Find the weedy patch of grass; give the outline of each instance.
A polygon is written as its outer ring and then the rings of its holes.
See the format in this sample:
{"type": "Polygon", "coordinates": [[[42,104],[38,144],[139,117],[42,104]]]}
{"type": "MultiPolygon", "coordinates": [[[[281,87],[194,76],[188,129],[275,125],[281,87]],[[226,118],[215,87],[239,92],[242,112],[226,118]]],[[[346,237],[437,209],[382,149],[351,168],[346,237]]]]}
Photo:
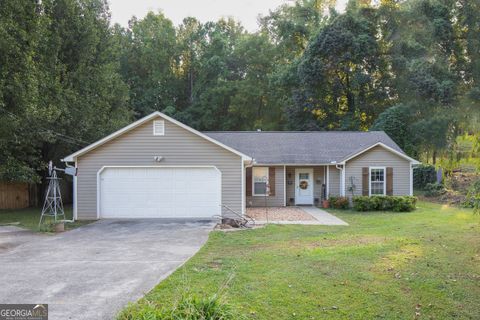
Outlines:
{"type": "Polygon", "coordinates": [[[163,304],[159,301],[152,300],[142,304],[134,304],[119,314],[118,319],[127,320],[149,319],[162,320],[242,320],[246,318],[228,304],[223,297],[223,294],[235,275],[231,274],[221,288],[215,293],[207,297],[201,296],[191,292],[185,280],[178,300],[174,301],[170,304],[163,304]]]}
{"type": "MultiPolygon", "coordinates": [[[[12,209],[0,210],[0,225],[13,225],[29,229],[36,232],[50,232],[52,228],[48,226],[53,222],[53,218],[47,217],[45,221],[46,223],[39,229],[39,222],[42,209],[40,208],[27,208],[25,209],[12,209]]],[[[92,222],[90,221],[77,221],[73,223],[65,223],[65,229],[67,230],[72,229],[92,222]]],[[[72,219],[72,215],[73,215],[71,207],[65,207],[65,219],[68,220],[72,219]]]]}
{"type": "Polygon", "coordinates": [[[332,210],[331,212],[348,222],[350,226],[313,226],[271,225],[266,228],[227,233],[212,232],[206,245],[188,262],[139,301],[125,309],[122,315],[126,317],[147,306],[157,309],[174,305],[181,295],[181,288],[187,287],[190,292],[199,297],[212,297],[232,273],[236,277],[225,287],[223,295],[233,308],[248,319],[412,319],[416,318],[439,319],[476,319],[480,312],[480,217],[468,209],[462,209],[419,201],[417,210],[408,213],[362,212],[332,210]]]}

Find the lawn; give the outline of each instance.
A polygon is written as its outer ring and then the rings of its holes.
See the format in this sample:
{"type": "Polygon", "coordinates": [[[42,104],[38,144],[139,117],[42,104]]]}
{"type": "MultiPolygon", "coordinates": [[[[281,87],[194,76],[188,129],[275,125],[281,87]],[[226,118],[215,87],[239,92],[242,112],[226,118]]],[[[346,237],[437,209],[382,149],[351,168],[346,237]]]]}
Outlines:
{"type": "MultiPolygon", "coordinates": [[[[35,231],[47,231],[50,229],[43,227],[40,230],[38,227],[40,217],[42,209],[40,208],[25,208],[27,209],[0,210],[0,226],[3,225],[13,224],[13,225],[26,228],[35,231]]],[[[66,230],[71,229],[87,224],[91,221],[77,221],[73,223],[66,223],[65,226],[66,230]]],[[[65,207],[65,219],[68,220],[72,219],[72,207],[65,207]]],[[[47,217],[47,223],[52,222],[53,218],[47,217]]]]}
{"type": "Polygon", "coordinates": [[[248,319],[437,319],[480,319],[480,216],[473,215],[471,210],[461,209],[421,201],[416,211],[409,213],[358,213],[347,211],[332,211],[351,225],[346,227],[273,225],[260,229],[226,233],[213,231],[206,245],[188,262],[139,301],[124,310],[121,319],[137,319],[148,309],[171,305],[186,291],[207,297],[218,292],[225,284],[229,278],[234,277],[223,290],[223,299],[248,319]]]}

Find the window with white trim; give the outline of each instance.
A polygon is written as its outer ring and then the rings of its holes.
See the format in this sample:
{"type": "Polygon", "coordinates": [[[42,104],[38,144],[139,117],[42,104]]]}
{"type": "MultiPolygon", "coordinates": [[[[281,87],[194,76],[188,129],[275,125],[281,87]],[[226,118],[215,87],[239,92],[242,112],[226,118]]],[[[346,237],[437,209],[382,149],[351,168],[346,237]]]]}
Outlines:
{"type": "Polygon", "coordinates": [[[385,167],[370,167],[370,176],[369,174],[370,180],[370,186],[369,191],[370,189],[370,195],[385,195],[386,193],[386,182],[385,184],[386,172],[385,167]]]}
{"type": "Polygon", "coordinates": [[[268,167],[253,167],[252,169],[252,173],[253,195],[256,196],[263,196],[268,195],[267,192],[267,185],[269,176],[269,172],[268,167]]]}
{"type": "Polygon", "coordinates": [[[153,135],[156,136],[163,136],[165,133],[165,129],[164,120],[157,120],[153,121],[153,135]]]}

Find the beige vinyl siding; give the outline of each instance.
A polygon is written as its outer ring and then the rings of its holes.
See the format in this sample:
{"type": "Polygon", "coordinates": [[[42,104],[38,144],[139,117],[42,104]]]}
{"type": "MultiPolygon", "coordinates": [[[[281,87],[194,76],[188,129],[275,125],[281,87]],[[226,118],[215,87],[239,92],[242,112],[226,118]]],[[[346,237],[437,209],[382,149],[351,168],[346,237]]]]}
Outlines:
{"type": "MultiPolygon", "coordinates": [[[[222,172],[222,203],[240,213],[242,212],[242,169],[243,165],[241,157],[165,119],[165,136],[153,136],[153,121],[161,118],[157,117],[77,158],[78,174],[77,180],[78,196],[77,202],[78,208],[77,213],[78,219],[97,219],[97,172],[104,166],[215,166],[222,172]],[[154,161],[154,156],[162,156],[163,160],[159,163],[154,161]]],[[[228,211],[223,208],[223,215],[229,215],[228,211]]]]}
{"type": "Polygon", "coordinates": [[[341,176],[340,174],[340,170],[336,168],[336,166],[332,165],[334,166],[329,166],[329,195],[332,196],[339,196],[340,194],[340,180],[341,176]]]}
{"type": "MultiPolygon", "coordinates": [[[[314,187],[313,185],[314,199],[319,199],[318,203],[313,202],[316,205],[320,205],[320,201],[322,200],[322,185],[324,182],[324,176],[325,166],[304,166],[307,168],[314,168],[314,175],[313,179],[314,187]]],[[[291,166],[286,168],[287,177],[286,182],[287,205],[295,205],[295,169],[303,166],[299,166],[293,167],[291,166]],[[291,198],[294,201],[290,201],[291,198]],[[290,178],[288,177],[290,173],[290,178]]]]}
{"type": "MultiPolygon", "coordinates": [[[[268,206],[284,206],[284,166],[275,166],[275,195],[266,197],[264,196],[246,196],[246,202],[247,206],[258,207],[265,206],[265,204],[268,206]]],[[[253,185],[252,190],[253,192],[253,185]]]]}
{"type": "Polygon", "coordinates": [[[393,167],[393,195],[409,195],[410,191],[410,162],[380,146],[378,146],[369,150],[346,163],[346,169],[345,176],[346,182],[345,187],[347,196],[351,196],[353,194],[348,189],[351,185],[351,178],[352,176],[355,187],[354,195],[362,195],[362,168],[375,166],[384,167],[393,167]]]}

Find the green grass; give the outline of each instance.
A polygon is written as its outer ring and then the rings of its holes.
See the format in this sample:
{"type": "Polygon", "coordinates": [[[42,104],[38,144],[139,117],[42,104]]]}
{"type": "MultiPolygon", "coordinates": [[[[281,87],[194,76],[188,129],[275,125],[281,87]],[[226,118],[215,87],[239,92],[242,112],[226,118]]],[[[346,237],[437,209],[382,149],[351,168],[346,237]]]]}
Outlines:
{"type": "Polygon", "coordinates": [[[471,210],[461,209],[420,201],[417,210],[409,213],[357,213],[349,211],[332,211],[351,225],[346,227],[270,225],[266,228],[226,233],[212,232],[206,245],[187,263],[155,288],[142,299],[126,308],[119,318],[124,319],[139,319],[150,310],[171,306],[187,291],[199,296],[209,297],[222,288],[224,300],[233,306],[236,311],[250,319],[441,319],[479,319],[480,312],[480,216],[472,214],[471,210]],[[225,282],[233,275],[233,280],[224,288],[225,282]]]}
{"type": "MultiPolygon", "coordinates": [[[[39,228],[38,226],[42,208],[26,208],[26,209],[0,210],[0,225],[6,225],[13,224],[13,225],[30,229],[36,232],[41,232],[50,231],[50,228],[46,227],[39,228]]],[[[92,221],[77,221],[73,223],[65,223],[65,229],[67,230],[75,228],[86,224],[92,221]]],[[[72,207],[65,207],[65,219],[68,220],[72,219],[72,207]]],[[[47,217],[46,224],[53,222],[53,218],[47,217]]]]}

